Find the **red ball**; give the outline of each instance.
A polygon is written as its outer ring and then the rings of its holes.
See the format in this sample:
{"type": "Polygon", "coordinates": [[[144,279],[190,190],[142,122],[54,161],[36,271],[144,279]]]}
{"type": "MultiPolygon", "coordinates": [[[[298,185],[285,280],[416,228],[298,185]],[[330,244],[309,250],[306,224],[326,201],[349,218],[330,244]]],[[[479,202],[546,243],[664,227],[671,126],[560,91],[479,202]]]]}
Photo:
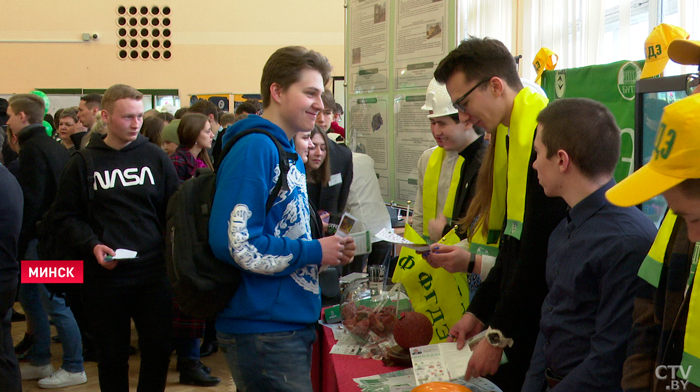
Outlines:
{"type": "Polygon", "coordinates": [[[394,326],[393,332],[396,343],[404,349],[408,349],[429,344],[433,335],[432,324],[428,317],[418,312],[411,311],[402,313],[399,317],[394,326]]]}

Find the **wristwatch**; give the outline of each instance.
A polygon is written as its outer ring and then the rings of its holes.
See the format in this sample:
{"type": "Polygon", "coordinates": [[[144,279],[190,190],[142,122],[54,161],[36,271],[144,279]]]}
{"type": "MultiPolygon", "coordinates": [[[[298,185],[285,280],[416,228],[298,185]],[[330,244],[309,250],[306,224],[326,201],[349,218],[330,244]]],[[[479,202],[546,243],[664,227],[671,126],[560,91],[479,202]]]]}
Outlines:
{"type": "Polygon", "coordinates": [[[509,338],[505,338],[501,331],[496,329],[489,327],[486,333],[486,341],[494,347],[499,348],[511,347],[513,344],[513,340],[509,338]]]}

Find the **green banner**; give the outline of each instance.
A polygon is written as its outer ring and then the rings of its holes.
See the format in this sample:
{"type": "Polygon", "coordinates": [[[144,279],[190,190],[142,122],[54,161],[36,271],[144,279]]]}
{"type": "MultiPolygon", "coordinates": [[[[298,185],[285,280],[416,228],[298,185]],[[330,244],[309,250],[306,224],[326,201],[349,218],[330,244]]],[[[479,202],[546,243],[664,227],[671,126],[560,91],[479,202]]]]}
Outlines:
{"type": "Polygon", "coordinates": [[[619,182],[634,171],[634,157],[635,85],[641,74],[644,61],[621,61],[604,65],[598,65],[560,70],[544,71],[542,78],[542,86],[551,102],[557,99],[566,98],[589,98],[602,103],[612,112],[622,133],[620,158],[615,173],[615,180],[619,182]]]}

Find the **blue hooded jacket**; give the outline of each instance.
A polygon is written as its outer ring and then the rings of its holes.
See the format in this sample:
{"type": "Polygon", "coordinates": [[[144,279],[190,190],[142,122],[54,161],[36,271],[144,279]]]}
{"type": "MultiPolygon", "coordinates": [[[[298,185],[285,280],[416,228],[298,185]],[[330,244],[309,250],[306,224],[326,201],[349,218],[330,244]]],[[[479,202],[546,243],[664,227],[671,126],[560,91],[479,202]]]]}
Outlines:
{"type": "MultiPolygon", "coordinates": [[[[290,189],[281,191],[270,211],[266,214],[266,202],[280,175],[278,150],[273,141],[265,134],[250,134],[238,141],[221,163],[217,175],[217,187],[210,220],[209,242],[216,257],[242,269],[243,280],[236,294],[217,318],[216,329],[226,333],[263,333],[298,330],[318,320],[321,304],[318,274],[322,253],[320,242],[311,238],[306,176],[302,160],[291,161],[287,180],[290,189]]],[[[224,145],[236,134],[246,129],[259,128],[267,130],[275,136],[287,152],[296,152],[283,130],[271,122],[256,115],[251,115],[244,120],[237,122],[228,129],[222,141],[224,145]]]]}

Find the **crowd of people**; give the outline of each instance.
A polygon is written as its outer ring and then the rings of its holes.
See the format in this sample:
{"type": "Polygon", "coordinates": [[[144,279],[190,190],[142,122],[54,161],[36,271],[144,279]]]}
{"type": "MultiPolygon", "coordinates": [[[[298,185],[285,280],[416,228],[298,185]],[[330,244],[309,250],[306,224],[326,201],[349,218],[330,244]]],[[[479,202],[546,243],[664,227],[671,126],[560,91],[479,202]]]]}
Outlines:
{"type": "MultiPolygon", "coordinates": [[[[392,227],[370,156],[353,152],[343,143],[346,135],[338,121],[343,109],[326,89],[332,68],[323,54],[294,45],[274,51],[262,70],[261,101],[242,102],[233,113],[223,112],[205,99],[172,113],[144,110],[143,94],[129,85],[116,84],[103,93],[82,96],[79,106],[57,110],[53,135],[44,128],[45,101],[33,94],[16,94],[0,110],[0,120],[6,121],[0,170],[0,341],[0,384],[10,391],[21,390],[21,380],[36,380],[43,389],[87,383],[83,362],[97,360],[100,389],[127,392],[132,320],[138,333],[139,390],[163,391],[173,349],[182,384],[213,387],[222,381],[200,359],[220,349],[239,391],[311,391],[311,354],[322,303],[338,300],[337,279],[344,273],[365,271],[368,265],[391,265],[391,244],[373,238],[372,252],[357,256],[353,238],[334,235],[327,228],[347,212],[358,218],[357,230],[374,233],[392,227]],[[216,190],[209,225],[209,243],[216,258],[241,269],[241,286],[225,308],[212,320],[197,319],[183,312],[173,297],[166,273],[164,249],[165,213],[169,198],[183,182],[205,170],[217,170],[216,190]],[[44,285],[18,282],[19,260],[39,260],[37,225],[50,209],[57,226],[53,228],[84,262],[84,281],[77,295],[54,296],[44,285]],[[27,318],[27,333],[15,347],[9,330],[17,298],[27,318]],[[51,364],[49,319],[54,323],[64,352],[58,371],[51,364]],[[224,156],[221,149],[237,135],[252,128],[267,132],[245,134],[224,156]],[[118,248],[138,251],[135,259],[113,259],[118,248]],[[279,180],[285,184],[270,207],[265,202],[279,180]],[[289,160],[285,179],[281,179],[280,159],[289,160]]],[[[469,277],[471,301],[447,337],[462,350],[467,340],[483,332],[483,338],[474,344],[464,378],[487,377],[505,392],[670,390],[680,378],[685,390],[700,390],[700,374],[691,367],[700,362],[698,302],[693,288],[700,236],[700,140],[695,131],[700,94],[673,103],[664,111],[652,161],[618,185],[613,178],[620,152],[620,131],[611,112],[600,102],[578,98],[549,101],[542,90],[519,78],[514,58],[499,40],[471,37],[442,59],[427,90],[424,109],[437,146],[424,151],[417,164],[417,192],[412,227],[432,244],[420,262],[469,277]],[[635,205],[662,193],[671,208],[659,230],[635,205]],[[436,243],[454,229],[462,241],[452,246],[436,243]]],[[[688,47],[700,54],[700,41],[688,47]]]]}

